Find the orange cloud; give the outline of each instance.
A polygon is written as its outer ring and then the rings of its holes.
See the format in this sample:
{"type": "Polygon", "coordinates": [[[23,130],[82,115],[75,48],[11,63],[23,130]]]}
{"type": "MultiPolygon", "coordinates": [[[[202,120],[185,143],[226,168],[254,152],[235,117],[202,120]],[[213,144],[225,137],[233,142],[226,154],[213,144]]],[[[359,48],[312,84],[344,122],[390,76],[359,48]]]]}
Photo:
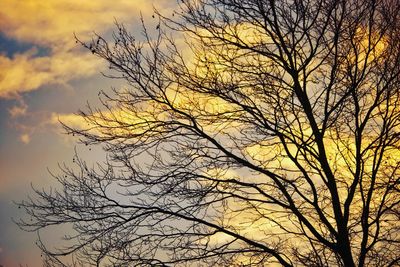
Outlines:
{"type": "Polygon", "coordinates": [[[82,77],[86,77],[99,72],[98,66],[102,65],[98,59],[89,54],[75,53],[61,51],[52,55],[43,57],[34,57],[33,52],[31,51],[26,53],[17,55],[13,58],[9,58],[4,56],[0,56],[0,97],[7,98],[11,98],[15,97],[20,93],[34,90],[44,85],[53,84],[65,84],[70,80],[82,77]]]}
{"type": "MultiPolygon", "coordinates": [[[[139,11],[148,14],[153,10],[152,4],[156,1],[140,0],[118,0],[111,2],[107,0],[85,1],[57,0],[50,0],[46,1],[36,0],[14,1],[16,0],[3,0],[0,12],[0,23],[3,27],[3,31],[9,36],[18,40],[37,44],[45,46],[55,46],[62,49],[67,44],[73,43],[72,36],[74,32],[81,34],[87,34],[93,31],[101,32],[108,29],[112,26],[112,22],[115,18],[122,21],[139,16],[139,11]]],[[[162,5],[164,1],[158,1],[157,5],[162,5]]]]}
{"type": "MultiPolygon", "coordinates": [[[[10,38],[23,42],[50,49],[49,55],[39,56],[35,48],[25,52],[15,55],[11,58],[0,54],[0,97],[7,98],[16,98],[20,93],[35,90],[44,85],[53,84],[64,84],[73,79],[90,76],[99,72],[95,67],[101,66],[99,60],[86,52],[82,52],[75,43],[73,33],[82,38],[88,38],[93,31],[103,34],[113,28],[114,19],[124,22],[129,19],[138,18],[140,10],[145,16],[153,11],[153,1],[143,0],[117,0],[112,2],[105,0],[87,1],[53,0],[46,1],[34,0],[17,1],[13,0],[3,0],[0,11],[0,31],[10,38]]],[[[157,1],[157,5],[161,8],[168,1],[157,1]]]]}

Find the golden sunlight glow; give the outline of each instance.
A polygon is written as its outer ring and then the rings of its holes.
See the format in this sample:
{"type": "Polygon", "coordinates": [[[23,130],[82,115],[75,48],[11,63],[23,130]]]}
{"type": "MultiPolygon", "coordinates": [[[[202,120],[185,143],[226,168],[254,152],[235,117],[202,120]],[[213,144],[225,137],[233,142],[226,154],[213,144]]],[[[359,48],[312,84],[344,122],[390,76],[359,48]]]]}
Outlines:
{"type": "Polygon", "coordinates": [[[354,46],[351,50],[349,59],[351,65],[356,65],[360,68],[369,64],[375,60],[379,60],[385,50],[387,46],[387,42],[385,37],[373,32],[371,33],[366,29],[361,28],[357,28],[356,32],[354,35],[354,46]]]}

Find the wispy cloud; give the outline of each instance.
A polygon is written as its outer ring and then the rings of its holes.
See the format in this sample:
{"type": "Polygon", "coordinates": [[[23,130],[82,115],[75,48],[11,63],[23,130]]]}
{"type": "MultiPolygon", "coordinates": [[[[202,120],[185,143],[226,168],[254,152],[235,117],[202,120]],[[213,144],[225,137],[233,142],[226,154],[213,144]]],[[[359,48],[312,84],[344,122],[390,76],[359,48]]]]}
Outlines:
{"type": "Polygon", "coordinates": [[[8,111],[12,118],[16,118],[22,116],[24,116],[27,112],[28,107],[26,103],[24,102],[22,98],[20,100],[19,98],[19,103],[16,105],[10,108],[8,111]]]}

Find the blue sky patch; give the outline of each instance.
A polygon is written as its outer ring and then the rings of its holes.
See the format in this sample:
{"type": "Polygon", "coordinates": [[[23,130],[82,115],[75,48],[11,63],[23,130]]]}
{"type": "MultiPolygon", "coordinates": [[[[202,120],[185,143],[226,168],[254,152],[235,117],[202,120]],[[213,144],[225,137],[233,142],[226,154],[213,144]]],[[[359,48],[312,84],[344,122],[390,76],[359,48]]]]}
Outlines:
{"type": "Polygon", "coordinates": [[[0,32],[0,54],[3,54],[11,58],[14,54],[23,53],[35,47],[36,47],[37,51],[37,52],[34,57],[40,57],[44,56],[49,55],[50,51],[50,49],[45,47],[38,46],[30,43],[21,42],[14,39],[8,37],[4,34],[0,32]]]}

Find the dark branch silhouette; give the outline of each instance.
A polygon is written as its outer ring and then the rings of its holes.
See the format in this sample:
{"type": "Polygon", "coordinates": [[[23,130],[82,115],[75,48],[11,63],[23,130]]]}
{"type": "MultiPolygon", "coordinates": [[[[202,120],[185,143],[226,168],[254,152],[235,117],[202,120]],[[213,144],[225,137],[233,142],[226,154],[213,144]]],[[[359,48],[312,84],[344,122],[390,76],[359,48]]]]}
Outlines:
{"type": "Polygon", "coordinates": [[[79,156],[74,160],[78,168],[63,167],[61,173],[55,176],[61,189],[37,190],[32,198],[20,204],[33,220],[19,222],[22,228],[32,231],[63,224],[72,225],[74,231],[63,249],[53,250],[38,242],[49,266],[63,266],[63,256],[74,255],[74,265],[118,266],[274,266],[397,266],[400,262],[400,46],[399,1],[392,0],[185,0],[179,3],[180,7],[170,18],[157,13],[160,22],[152,35],[144,26],[142,40],[137,40],[119,22],[111,42],[98,35],[91,43],[80,43],[110,64],[109,77],[124,79],[128,88],[100,94],[101,108],[89,108],[79,114],[87,121],[87,128],[64,127],[69,133],[79,136],[86,145],[101,145],[108,153],[108,161],[90,169],[79,156]]]}

